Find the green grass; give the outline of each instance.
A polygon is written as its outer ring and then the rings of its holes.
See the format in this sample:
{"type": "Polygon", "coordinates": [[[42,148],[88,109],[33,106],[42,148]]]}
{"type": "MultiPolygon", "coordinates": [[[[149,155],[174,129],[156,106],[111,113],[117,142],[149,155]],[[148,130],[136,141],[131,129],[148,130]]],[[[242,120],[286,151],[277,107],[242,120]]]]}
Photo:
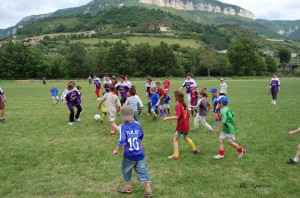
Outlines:
{"type": "MultiPolygon", "coordinates": [[[[200,149],[200,154],[194,155],[186,143],[180,140],[180,149],[181,159],[177,161],[172,161],[166,158],[173,153],[172,137],[176,126],[176,121],[152,121],[150,117],[146,115],[146,110],[142,113],[141,122],[145,135],[143,143],[146,153],[148,166],[152,180],[152,187],[156,197],[299,197],[300,190],[299,177],[299,167],[287,165],[285,161],[289,158],[294,157],[300,137],[300,133],[290,137],[287,132],[299,127],[299,115],[298,100],[300,96],[299,89],[299,80],[282,79],[282,90],[279,94],[278,104],[274,106],[270,104],[271,98],[266,89],[269,79],[260,80],[227,80],[230,101],[229,105],[236,114],[236,121],[240,131],[236,136],[236,142],[243,146],[247,152],[243,159],[238,161],[236,151],[225,143],[226,156],[222,161],[213,160],[212,156],[218,153],[217,134],[209,135],[202,127],[199,133],[190,133],[190,137],[200,149]]],[[[93,120],[93,116],[99,112],[93,86],[84,81],[77,82],[81,85],[84,99],[83,106],[82,122],[71,126],[67,125],[69,112],[66,106],[61,103],[57,106],[52,106],[52,99],[47,95],[54,81],[48,81],[45,87],[41,81],[0,81],[0,85],[5,91],[8,99],[5,118],[7,122],[0,125],[0,197],[122,197],[117,191],[118,186],[123,183],[120,168],[122,153],[116,157],[111,154],[118,141],[118,137],[113,138],[107,135],[109,128],[108,122],[102,123],[93,120]]],[[[134,194],[123,197],[143,197],[144,187],[133,176],[134,194]]],[[[218,87],[219,82],[215,80],[196,79],[199,85],[207,88],[218,87]]],[[[137,86],[139,95],[145,103],[144,90],[145,81],[132,81],[137,86]]],[[[184,79],[171,81],[173,90],[178,88],[184,79]]],[[[58,88],[62,91],[66,85],[66,81],[56,81],[58,88]]],[[[209,114],[207,119],[209,123],[213,123],[213,115],[209,114]]],[[[174,101],[172,101],[172,113],[174,113],[174,101]]],[[[117,123],[121,123],[118,116],[117,123]]],[[[193,120],[189,120],[192,126],[193,120]]]]}

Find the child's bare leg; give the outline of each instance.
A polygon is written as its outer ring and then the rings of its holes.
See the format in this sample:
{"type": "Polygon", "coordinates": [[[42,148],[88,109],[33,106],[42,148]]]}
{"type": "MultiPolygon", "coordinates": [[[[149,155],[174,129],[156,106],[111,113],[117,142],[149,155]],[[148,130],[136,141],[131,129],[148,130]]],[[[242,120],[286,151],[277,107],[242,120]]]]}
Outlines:
{"type": "Polygon", "coordinates": [[[114,127],[113,127],[115,124],[115,122],[113,121],[110,122],[111,133],[114,133],[114,127]]]}
{"type": "MultiPolygon", "coordinates": [[[[228,143],[235,148],[236,148],[237,152],[241,154],[242,155],[243,155],[244,151],[242,147],[241,147],[236,143],[232,141],[228,143]]],[[[238,158],[242,158],[242,156],[241,156],[238,158]]]]}
{"type": "Polygon", "coordinates": [[[145,183],[146,193],[148,193],[152,192],[151,187],[151,186],[150,182],[147,182],[145,183]]]}
{"type": "Polygon", "coordinates": [[[4,118],[4,109],[2,110],[0,110],[0,118],[4,118]]]}

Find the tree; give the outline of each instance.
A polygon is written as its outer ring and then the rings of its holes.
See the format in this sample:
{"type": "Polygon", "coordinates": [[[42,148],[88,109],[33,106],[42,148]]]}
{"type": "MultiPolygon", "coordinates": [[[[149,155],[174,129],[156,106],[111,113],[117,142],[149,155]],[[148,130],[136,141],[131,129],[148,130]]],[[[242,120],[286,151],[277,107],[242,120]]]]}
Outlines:
{"type": "Polygon", "coordinates": [[[233,67],[234,74],[237,75],[251,75],[255,74],[255,69],[258,63],[258,56],[256,52],[256,48],[255,44],[251,39],[243,37],[237,40],[233,43],[232,44],[228,50],[227,54],[229,59],[229,61],[233,67]]]}
{"type": "MultiPolygon", "coordinates": [[[[205,46],[207,47],[201,47],[196,50],[194,54],[194,58],[195,62],[194,63],[196,68],[204,69],[207,71],[207,75],[210,77],[211,72],[215,67],[216,63],[217,65],[216,55],[212,48],[209,46],[205,46]]],[[[196,72],[199,73],[199,72],[200,71],[196,72]]]]}
{"type": "Polygon", "coordinates": [[[276,62],[275,61],[273,57],[269,55],[268,56],[267,55],[265,59],[267,71],[270,72],[276,72],[277,70],[276,62]]]}
{"type": "Polygon", "coordinates": [[[68,62],[68,72],[70,77],[83,77],[88,75],[88,70],[87,72],[84,66],[86,55],[86,51],[82,43],[76,42],[78,43],[70,44],[66,57],[66,58],[68,62]]]}
{"type": "Polygon", "coordinates": [[[149,72],[151,68],[151,62],[152,50],[150,45],[148,44],[150,43],[140,43],[140,44],[133,46],[130,51],[130,58],[134,60],[135,68],[137,68],[136,72],[135,70],[135,75],[138,76],[144,76],[150,74],[149,72]]]}
{"type": "Polygon", "coordinates": [[[281,48],[280,50],[279,48],[278,56],[280,60],[280,63],[283,65],[287,63],[289,63],[289,62],[291,58],[291,54],[290,50],[289,50],[285,48],[281,48]]]}

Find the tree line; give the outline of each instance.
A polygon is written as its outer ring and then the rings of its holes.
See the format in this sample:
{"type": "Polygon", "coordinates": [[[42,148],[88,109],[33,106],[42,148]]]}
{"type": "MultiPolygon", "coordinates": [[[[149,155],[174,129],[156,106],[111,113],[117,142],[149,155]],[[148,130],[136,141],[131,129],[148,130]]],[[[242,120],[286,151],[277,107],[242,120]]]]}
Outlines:
{"type": "Polygon", "coordinates": [[[42,45],[34,46],[29,46],[19,43],[8,42],[2,45],[0,49],[0,78],[40,78],[45,75],[48,78],[83,78],[91,74],[108,73],[131,74],[131,76],[142,77],[149,75],[158,77],[163,76],[185,76],[186,72],[191,72],[196,75],[201,76],[261,75],[266,72],[273,72],[277,70],[276,62],[272,56],[263,57],[258,53],[254,42],[248,38],[240,38],[233,43],[226,54],[217,53],[211,46],[203,46],[197,49],[182,47],[178,44],[169,45],[163,41],[157,46],[152,46],[148,43],[142,43],[132,46],[130,44],[119,41],[110,45],[103,43],[99,43],[98,47],[93,49],[86,49],[83,43],[68,43],[51,50],[42,45]]]}

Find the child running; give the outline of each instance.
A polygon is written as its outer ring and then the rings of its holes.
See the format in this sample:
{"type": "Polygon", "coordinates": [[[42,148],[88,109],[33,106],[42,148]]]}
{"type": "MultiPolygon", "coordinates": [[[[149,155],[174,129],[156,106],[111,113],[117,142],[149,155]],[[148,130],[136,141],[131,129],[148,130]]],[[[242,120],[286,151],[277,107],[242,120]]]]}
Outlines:
{"type": "Polygon", "coordinates": [[[214,124],[218,124],[219,123],[220,115],[220,109],[218,107],[218,95],[217,93],[218,89],[216,88],[212,88],[208,91],[211,93],[212,97],[212,99],[210,103],[211,107],[213,105],[214,108],[213,113],[214,111],[215,120],[214,124]]]}
{"type": "Polygon", "coordinates": [[[169,116],[170,114],[170,103],[171,97],[169,95],[169,90],[165,89],[165,93],[166,97],[163,107],[164,107],[165,114],[167,111],[169,116]]]}
{"type": "Polygon", "coordinates": [[[162,87],[160,82],[156,82],[155,85],[156,83],[157,91],[158,95],[159,93],[160,99],[159,103],[158,108],[161,114],[161,115],[163,119],[166,115],[164,109],[162,107],[163,103],[164,104],[166,96],[165,97],[165,93],[162,87]]]}
{"type": "Polygon", "coordinates": [[[58,88],[57,89],[56,84],[53,84],[53,86],[50,90],[49,96],[51,94],[53,101],[53,105],[59,104],[58,103],[59,99],[58,94],[60,92],[58,88]]]}
{"type": "Polygon", "coordinates": [[[139,97],[139,96],[136,95],[136,90],[134,85],[133,84],[129,90],[130,96],[131,97],[128,97],[124,105],[129,105],[133,108],[133,112],[134,116],[133,117],[136,122],[140,123],[139,118],[139,111],[142,107],[143,109],[143,105],[139,97]]]}
{"type": "Polygon", "coordinates": [[[121,105],[119,98],[114,94],[115,90],[115,86],[111,84],[109,87],[110,91],[109,93],[104,94],[104,95],[101,100],[98,106],[98,110],[100,110],[103,102],[106,101],[106,109],[108,117],[109,123],[110,121],[110,126],[111,130],[109,134],[111,136],[115,136],[114,128],[113,125],[115,124],[116,114],[119,110],[121,105]]]}
{"type": "Polygon", "coordinates": [[[69,121],[69,125],[74,125],[74,116],[75,112],[74,111],[74,107],[78,108],[75,116],[76,121],[80,122],[81,121],[79,117],[82,110],[81,103],[81,95],[79,91],[77,90],[75,81],[69,81],[67,85],[67,89],[65,89],[62,95],[62,101],[66,104],[70,111],[69,121]]]}
{"type": "Polygon", "coordinates": [[[100,93],[101,86],[101,82],[99,78],[96,76],[94,76],[94,80],[93,80],[96,87],[95,91],[96,97],[97,95],[97,100],[101,100],[100,93]]]}
{"type": "Polygon", "coordinates": [[[123,105],[126,101],[127,97],[127,92],[128,92],[131,85],[132,84],[130,84],[127,82],[125,82],[125,77],[126,76],[122,75],[120,77],[120,81],[121,82],[117,83],[116,88],[116,90],[119,90],[121,96],[121,100],[120,100],[122,107],[123,105]]]}
{"type": "Polygon", "coordinates": [[[238,158],[242,158],[244,154],[244,149],[234,142],[235,138],[234,134],[238,132],[239,131],[237,127],[233,118],[234,114],[229,107],[227,107],[229,100],[227,96],[224,96],[219,98],[218,102],[219,108],[220,106],[221,120],[220,127],[215,131],[218,133],[221,131],[221,133],[218,141],[219,145],[219,154],[214,156],[213,158],[219,160],[224,158],[224,153],[225,155],[224,149],[224,145],[223,143],[224,139],[227,139],[229,144],[235,148],[237,148],[236,149],[238,153],[238,158]]]}
{"type": "Polygon", "coordinates": [[[151,97],[149,102],[148,100],[148,103],[152,104],[151,110],[151,114],[153,118],[153,120],[156,120],[157,119],[156,115],[156,111],[157,111],[160,100],[160,98],[154,87],[151,87],[150,90],[151,97]]]}
{"type": "Polygon", "coordinates": [[[177,120],[177,125],[175,133],[173,138],[174,150],[174,154],[168,157],[169,159],[178,160],[180,159],[179,154],[179,149],[178,142],[181,135],[185,141],[192,147],[192,151],[195,153],[199,153],[199,149],[195,147],[195,146],[192,140],[188,137],[189,131],[189,119],[190,115],[188,109],[188,108],[184,100],[184,96],[182,92],[180,91],[175,91],[174,94],[175,102],[177,102],[177,104],[175,107],[175,112],[176,112],[175,116],[170,117],[166,117],[165,116],[164,121],[169,120],[177,120]]]}
{"type": "Polygon", "coordinates": [[[148,109],[148,115],[152,114],[151,113],[151,109],[152,105],[150,101],[151,101],[151,98],[152,94],[150,93],[150,89],[151,87],[156,88],[155,82],[153,82],[153,80],[151,76],[147,76],[146,80],[145,93],[146,97],[147,95],[148,101],[148,105],[147,103],[148,109]]]}
{"type": "Polygon", "coordinates": [[[5,108],[5,104],[7,100],[6,96],[3,89],[0,87],[0,121],[1,123],[5,123],[4,114],[5,108]]]}
{"type": "MultiPolygon", "coordinates": [[[[295,159],[290,159],[286,161],[288,164],[293,164],[297,165],[299,161],[300,155],[300,143],[297,148],[297,152],[295,157],[293,158],[295,159]]],[[[290,131],[289,130],[288,135],[292,135],[300,132],[300,128],[297,129],[292,131],[290,131]]]]}
{"type": "MultiPolygon", "coordinates": [[[[102,113],[100,122],[101,122],[105,121],[103,120],[106,119],[107,112],[106,109],[106,102],[104,101],[103,103],[102,101],[101,108],[102,113]]],[[[104,91],[103,95],[104,97],[105,93],[104,91]]]]}
{"type": "Polygon", "coordinates": [[[106,93],[110,92],[109,91],[109,86],[112,82],[109,77],[109,75],[105,74],[107,75],[104,75],[103,83],[105,90],[106,93]]]}
{"type": "Polygon", "coordinates": [[[207,93],[205,92],[201,92],[199,93],[200,97],[199,101],[196,106],[190,106],[193,108],[198,108],[199,106],[199,115],[197,112],[197,116],[194,119],[194,130],[192,131],[198,131],[199,129],[199,122],[201,122],[201,124],[205,126],[205,127],[210,133],[214,133],[214,131],[212,127],[207,123],[206,118],[207,115],[210,109],[210,105],[208,101],[207,100],[207,93]]]}
{"type": "Polygon", "coordinates": [[[113,124],[114,128],[120,132],[120,136],[118,144],[116,148],[112,153],[116,156],[121,148],[124,147],[124,151],[122,165],[122,172],[125,183],[122,187],[119,188],[119,192],[128,194],[132,193],[133,190],[131,182],[132,170],[134,169],[137,177],[139,181],[145,183],[145,197],[149,198],[154,196],[154,195],[151,189],[151,183],[150,185],[151,180],[148,172],[144,150],[142,143],[143,137],[144,137],[144,133],[142,128],[137,122],[133,121],[133,108],[128,105],[124,105],[121,109],[120,113],[123,123],[119,126],[113,124]]]}
{"type": "MultiPolygon", "coordinates": [[[[191,87],[191,91],[190,95],[191,101],[191,107],[194,106],[198,105],[197,104],[199,95],[197,90],[194,84],[193,84],[189,87],[191,87]]],[[[196,108],[191,108],[191,115],[194,116],[194,110],[197,114],[198,113],[196,108]]]]}

